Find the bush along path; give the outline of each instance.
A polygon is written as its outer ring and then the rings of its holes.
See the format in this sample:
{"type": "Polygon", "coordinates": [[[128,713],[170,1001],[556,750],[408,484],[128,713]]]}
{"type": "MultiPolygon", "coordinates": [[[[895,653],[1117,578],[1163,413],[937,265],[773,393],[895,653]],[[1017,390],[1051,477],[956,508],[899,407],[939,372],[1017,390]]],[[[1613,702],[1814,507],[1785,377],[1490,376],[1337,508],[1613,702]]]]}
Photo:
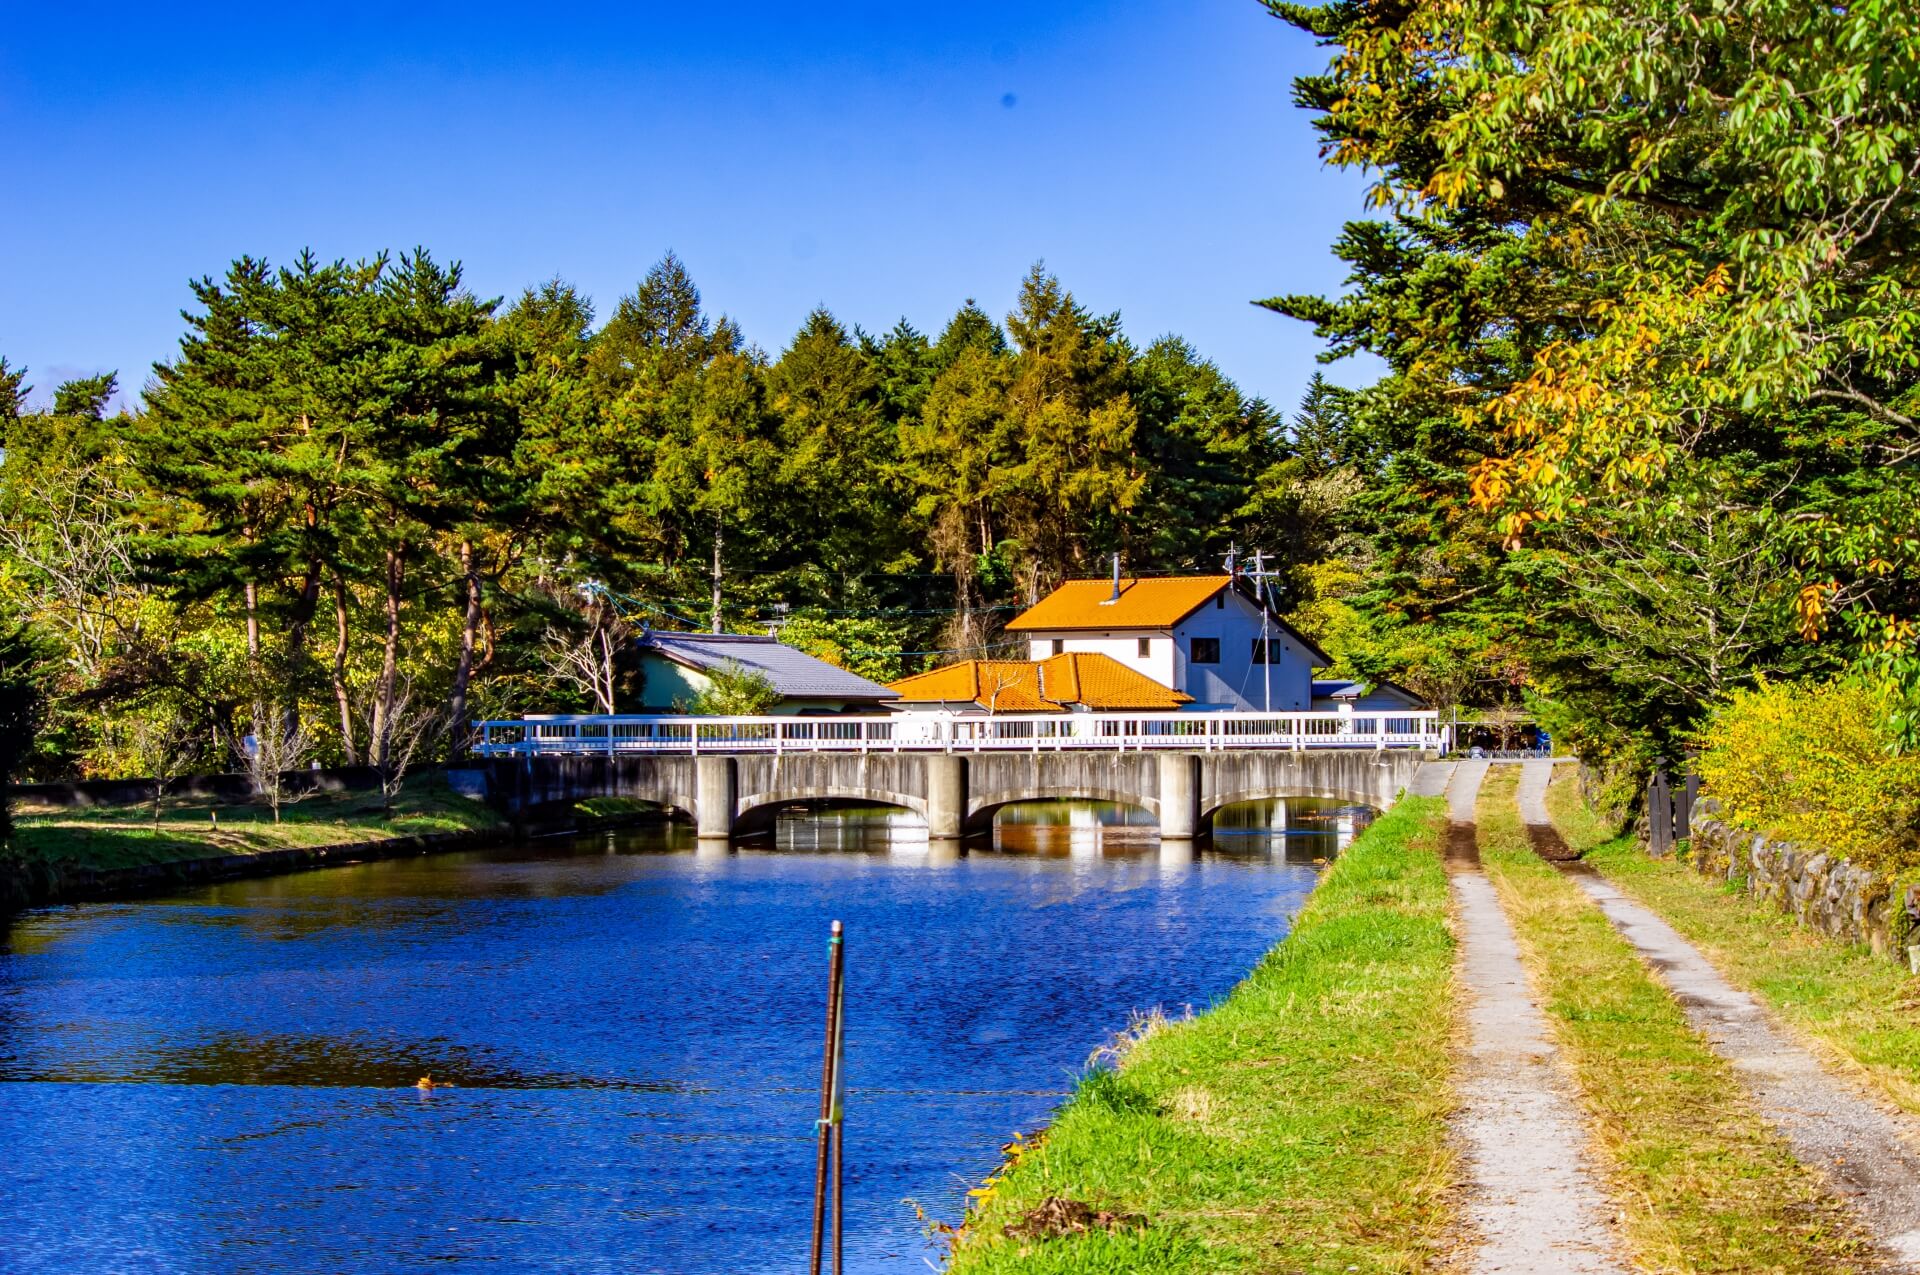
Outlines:
{"type": "MultiPolygon", "coordinates": [[[[1920,1132],[1911,1120],[1866,1097],[1855,1086],[1830,1075],[1809,1049],[1774,1025],[1753,996],[1732,986],[1706,957],[1654,911],[1624,894],[1614,883],[1587,867],[1568,874],[1636,953],[1655,970],[1683,1008],[1688,1022],[1730,1066],[1761,1115],[1783,1136],[1801,1162],[1818,1170],[1851,1206],[1881,1249],[1904,1270],[1920,1270],[1920,1159],[1911,1142],[1920,1132]]],[[[1522,785],[1521,814],[1538,840],[1560,841],[1546,805],[1546,783],[1522,785]]]]}
{"type": "Polygon", "coordinates": [[[952,1271],[1176,1275],[1227,1272],[1430,1270],[1444,1260],[1456,1166],[1448,1129],[1454,949],[1448,930],[1444,802],[1410,796],[1374,823],[1329,867],[1287,936],[1222,1003],[1192,1020],[1156,1027],[1132,1046],[1117,1069],[1089,1072],[1039,1143],[1024,1144],[971,1212],[949,1261],[952,1271]]]}
{"type": "Polygon", "coordinates": [[[1639,954],[1576,883],[1580,865],[1555,866],[1535,850],[1534,836],[1552,833],[1521,821],[1515,767],[1502,767],[1483,790],[1479,806],[1482,859],[1518,934],[1525,960],[1580,1089],[1620,1216],[1620,1228],[1638,1266],[1658,1271],[1857,1273],[1887,1269],[1881,1255],[1819,1171],[1803,1162],[1755,1104],[1733,1066],[1720,1056],[1639,954]]]}
{"type": "Polygon", "coordinates": [[[1611,1210],[1595,1181],[1593,1159],[1569,1078],[1557,1067],[1546,1021],[1530,991],[1513,930],[1477,860],[1475,802],[1490,767],[1484,761],[1457,764],[1447,793],[1451,821],[1448,858],[1460,955],[1458,977],[1469,998],[1454,1128],[1465,1153],[1466,1210],[1473,1247],[1464,1264],[1472,1272],[1610,1272],[1622,1270],[1606,1223],[1611,1210]]]}

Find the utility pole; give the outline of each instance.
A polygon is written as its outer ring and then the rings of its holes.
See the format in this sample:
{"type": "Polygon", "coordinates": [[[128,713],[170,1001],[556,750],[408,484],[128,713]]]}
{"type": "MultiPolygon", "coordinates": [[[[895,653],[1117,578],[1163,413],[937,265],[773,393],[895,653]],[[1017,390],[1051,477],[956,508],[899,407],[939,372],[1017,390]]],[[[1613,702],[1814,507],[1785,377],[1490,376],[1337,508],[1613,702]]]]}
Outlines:
{"type": "Polygon", "coordinates": [[[1254,577],[1261,604],[1261,630],[1259,644],[1263,673],[1263,711],[1271,713],[1271,660],[1268,597],[1265,584],[1264,550],[1256,550],[1254,554],[1254,577]]]}

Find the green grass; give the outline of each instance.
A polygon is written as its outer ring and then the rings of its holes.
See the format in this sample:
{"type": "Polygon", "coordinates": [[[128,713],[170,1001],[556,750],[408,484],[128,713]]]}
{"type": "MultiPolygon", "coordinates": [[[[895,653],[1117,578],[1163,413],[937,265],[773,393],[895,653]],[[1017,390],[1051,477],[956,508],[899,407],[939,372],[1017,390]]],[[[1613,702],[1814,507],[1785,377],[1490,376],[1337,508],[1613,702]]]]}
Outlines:
{"type": "MultiPolygon", "coordinates": [[[[1860,946],[1845,945],[1798,925],[1792,918],[1753,901],[1741,887],[1702,877],[1682,861],[1650,859],[1631,838],[1582,841],[1588,860],[1624,891],[1660,915],[1701,949],[1728,980],[1752,993],[1829,1058],[1855,1068],[1904,1109],[1920,1114],[1920,982],[1899,965],[1860,946]]],[[[1577,820],[1582,813],[1576,788],[1562,793],[1550,791],[1550,810],[1568,835],[1592,836],[1577,820]]]]}
{"type": "Polygon", "coordinates": [[[1797,1161],[1784,1141],[1760,1118],[1731,1069],[1687,1023],[1679,1005],[1579,888],[1532,852],[1514,802],[1518,767],[1496,767],[1483,790],[1478,811],[1482,862],[1520,939],[1524,962],[1563,1052],[1577,1078],[1628,1242],[1642,1266],[1661,1271],[1826,1272],[1875,1269],[1877,1264],[1817,1175],[1797,1161]]]}
{"type": "Polygon", "coordinates": [[[325,794],[283,806],[278,824],[264,805],[168,799],[157,828],[149,805],[17,814],[9,849],[17,862],[60,869],[100,870],[288,848],[306,848],[390,838],[506,828],[505,823],[484,803],[458,796],[437,773],[412,778],[397,798],[391,819],[384,814],[378,792],[325,794]],[[217,811],[217,827],[209,816],[217,811]]]}
{"type": "Polygon", "coordinates": [[[1431,1268],[1449,1224],[1454,1155],[1448,1143],[1453,947],[1447,921],[1448,890],[1439,852],[1446,822],[1442,801],[1409,798],[1373,825],[1328,870],[1286,938],[1220,1005],[1193,1020],[1158,1027],[1129,1049],[1119,1070],[1088,1075],[1038,1145],[1018,1156],[981,1199],[951,1262],[956,1272],[1065,1273],[1283,1271],[1409,1271],[1431,1268]],[[1145,1228],[1023,1242],[1002,1238],[1002,1227],[1051,1195],[1146,1219],[1145,1228]]]}

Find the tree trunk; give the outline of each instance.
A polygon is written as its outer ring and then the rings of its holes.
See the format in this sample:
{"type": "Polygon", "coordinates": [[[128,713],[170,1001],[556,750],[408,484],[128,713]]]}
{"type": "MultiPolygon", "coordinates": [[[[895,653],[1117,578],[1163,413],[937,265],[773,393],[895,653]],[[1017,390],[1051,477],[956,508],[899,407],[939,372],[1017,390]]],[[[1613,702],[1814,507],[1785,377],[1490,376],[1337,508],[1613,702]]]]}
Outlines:
{"type": "Polygon", "coordinates": [[[718,634],[723,633],[722,598],[723,570],[723,521],[716,516],[712,553],[711,580],[711,633],[718,634]]]}
{"type": "Polygon", "coordinates": [[[476,641],[482,613],[482,591],[471,540],[462,540],[459,551],[466,592],[465,614],[460,647],[449,698],[448,725],[453,760],[463,760],[467,751],[467,702],[469,685],[474,664],[476,641]]]}
{"type": "Polygon", "coordinates": [[[246,619],[246,633],[247,651],[250,659],[257,661],[260,655],[260,635],[258,615],[258,587],[255,581],[249,580],[244,587],[244,596],[246,619]]]}
{"type": "Polygon", "coordinates": [[[349,619],[347,589],[343,578],[336,575],[334,586],[336,629],[336,642],[332,667],[332,685],[339,713],[342,745],[345,761],[350,765],[359,765],[360,758],[355,736],[352,706],[346,676],[346,668],[349,651],[349,619]]]}
{"type": "Polygon", "coordinates": [[[395,546],[386,551],[386,628],[381,669],[377,684],[369,742],[369,760],[375,767],[384,769],[387,764],[393,700],[397,676],[397,660],[400,631],[401,592],[404,578],[404,550],[395,546]]]}
{"type": "MultiPolygon", "coordinates": [[[[321,563],[316,559],[310,559],[288,624],[286,676],[293,686],[304,682],[303,669],[307,632],[317,607],[321,584],[321,563]]],[[[299,701],[297,695],[290,694],[283,710],[282,737],[291,737],[299,728],[299,701]]]]}

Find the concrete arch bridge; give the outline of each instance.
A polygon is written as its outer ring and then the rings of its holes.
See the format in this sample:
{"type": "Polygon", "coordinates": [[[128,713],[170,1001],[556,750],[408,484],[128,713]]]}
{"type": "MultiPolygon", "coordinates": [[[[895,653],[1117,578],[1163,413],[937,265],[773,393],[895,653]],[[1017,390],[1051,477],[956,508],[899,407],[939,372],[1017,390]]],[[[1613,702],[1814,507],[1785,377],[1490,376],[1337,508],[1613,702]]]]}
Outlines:
{"type": "Polygon", "coordinates": [[[542,804],[614,795],[654,802],[690,816],[702,839],[729,838],[783,806],[805,801],[844,800],[898,806],[924,817],[932,840],[950,840],[990,828],[994,812],[1011,803],[1032,800],[1105,800],[1141,807],[1157,817],[1163,838],[1178,840],[1206,835],[1215,811],[1239,801],[1317,796],[1384,809],[1394,803],[1432,753],[1404,749],[1080,752],[818,752],[675,755],[509,753],[487,760],[489,792],[511,814],[542,804]]]}

